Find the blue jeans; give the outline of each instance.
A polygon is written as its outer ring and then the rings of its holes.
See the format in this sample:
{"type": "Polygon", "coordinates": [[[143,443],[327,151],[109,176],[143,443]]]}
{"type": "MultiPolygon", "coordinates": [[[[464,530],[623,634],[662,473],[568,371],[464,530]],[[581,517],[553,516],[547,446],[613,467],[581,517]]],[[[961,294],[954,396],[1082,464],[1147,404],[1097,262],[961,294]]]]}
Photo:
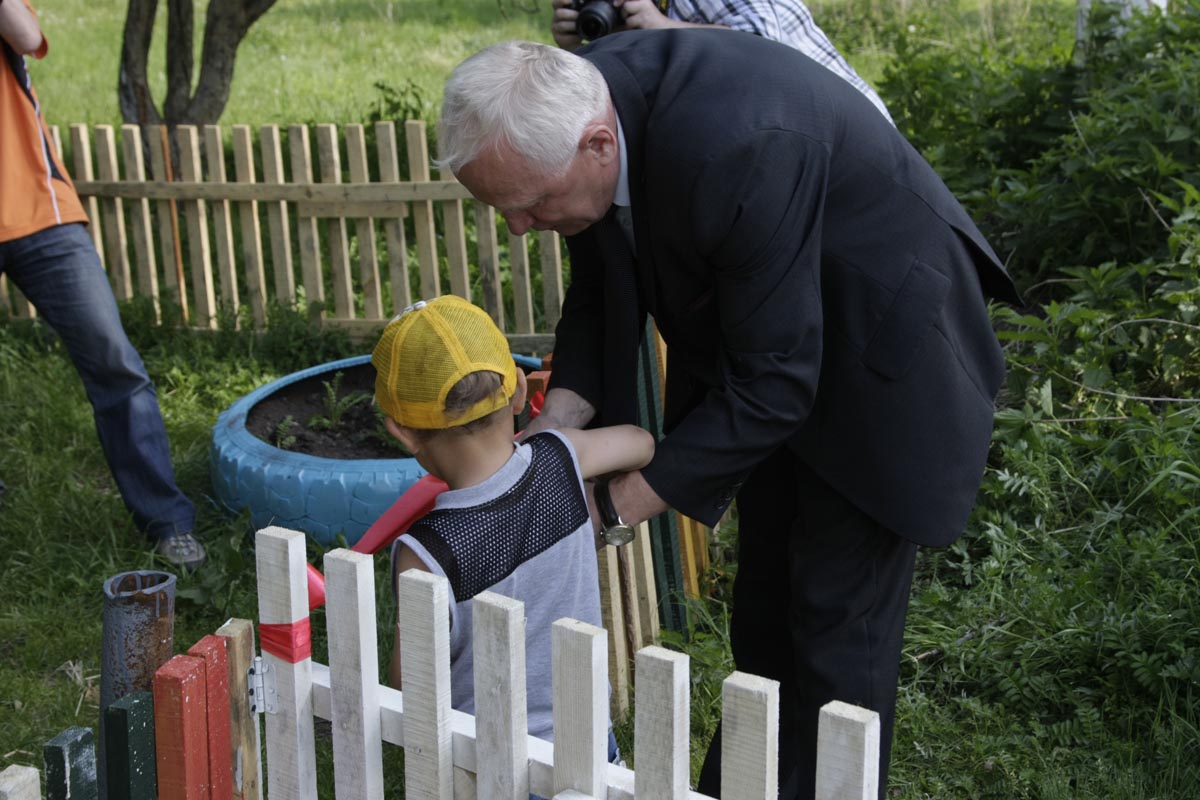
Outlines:
{"type": "Polygon", "coordinates": [[[94,413],[96,427],[105,458],[135,525],[152,540],[193,531],[196,507],[176,486],[166,433],[155,391],[140,357],[124,331],[112,291],[93,244],[82,223],[55,226],[16,240],[0,243],[0,270],[14,283],[61,338],[81,378],[94,413]]]}

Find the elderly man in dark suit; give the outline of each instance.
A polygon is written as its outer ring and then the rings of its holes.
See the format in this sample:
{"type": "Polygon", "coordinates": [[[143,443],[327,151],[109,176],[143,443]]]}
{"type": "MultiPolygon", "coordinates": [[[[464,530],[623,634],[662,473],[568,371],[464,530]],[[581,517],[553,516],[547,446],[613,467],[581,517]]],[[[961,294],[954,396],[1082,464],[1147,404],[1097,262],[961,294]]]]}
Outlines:
{"type": "MultiPolygon", "coordinates": [[[[945,546],[963,532],[983,472],[1004,364],[987,312],[986,297],[1015,301],[1017,294],[990,246],[930,167],[872,105],[850,85],[791,48],[737,31],[637,31],[601,39],[574,54],[529,42],[507,42],[482,51],[458,66],[445,88],[442,158],[474,196],[502,211],[512,232],[553,229],[567,236],[572,276],[556,338],[551,388],[534,428],[636,420],[635,364],[647,314],[652,316],[669,348],[665,435],[648,467],[596,485],[602,526],[638,522],[671,507],[711,525],[738,498],[739,550],[731,633],[737,668],[781,681],[780,797],[813,796],[818,709],[833,698],[875,709],[882,716],[881,798],[885,790],[905,615],[917,546],[945,546]]],[[[719,751],[714,741],[698,788],[717,794],[719,751]]]]}

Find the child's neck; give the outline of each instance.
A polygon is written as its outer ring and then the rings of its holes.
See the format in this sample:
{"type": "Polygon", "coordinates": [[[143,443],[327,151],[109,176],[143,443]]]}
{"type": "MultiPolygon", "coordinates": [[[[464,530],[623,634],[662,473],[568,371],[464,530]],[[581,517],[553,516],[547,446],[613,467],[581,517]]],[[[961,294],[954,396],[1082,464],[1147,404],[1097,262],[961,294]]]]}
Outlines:
{"type": "Polygon", "coordinates": [[[430,471],[446,482],[450,489],[462,489],[482,483],[491,477],[507,463],[514,451],[513,437],[511,426],[497,425],[470,435],[449,434],[438,437],[436,452],[427,452],[431,458],[430,471]]]}

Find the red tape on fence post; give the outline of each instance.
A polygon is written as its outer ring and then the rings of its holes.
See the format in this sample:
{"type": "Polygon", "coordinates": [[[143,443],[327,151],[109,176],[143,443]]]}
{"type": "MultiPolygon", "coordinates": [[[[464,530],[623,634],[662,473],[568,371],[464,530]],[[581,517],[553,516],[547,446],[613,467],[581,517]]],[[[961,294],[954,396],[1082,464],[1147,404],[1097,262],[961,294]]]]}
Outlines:
{"type": "Polygon", "coordinates": [[[296,663],[311,657],[311,626],[309,616],[292,623],[280,624],[259,623],[259,632],[262,651],[289,663],[296,663]]]}

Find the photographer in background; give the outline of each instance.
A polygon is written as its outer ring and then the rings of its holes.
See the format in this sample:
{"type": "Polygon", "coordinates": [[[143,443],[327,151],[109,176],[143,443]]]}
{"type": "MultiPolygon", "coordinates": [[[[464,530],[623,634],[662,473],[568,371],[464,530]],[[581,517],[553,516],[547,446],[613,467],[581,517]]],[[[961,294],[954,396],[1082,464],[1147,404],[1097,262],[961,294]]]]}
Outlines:
{"type": "Polygon", "coordinates": [[[107,463],[135,526],[153,542],[157,553],[171,564],[186,569],[198,568],[206,559],[205,550],[193,535],[195,506],[176,486],[167,438],[155,390],[137,351],[127,338],[107,276],[85,227],[88,220],[68,174],[53,147],[27,67],[26,56],[42,59],[50,48],[26,0],[0,0],[0,199],[0,270],[36,308],[41,318],[59,334],[83,382],[94,413],[96,428],[107,463]]]}
{"type": "MultiPolygon", "coordinates": [[[[892,120],[881,98],[854,70],[815,22],[809,9],[799,0],[552,0],[554,11],[551,29],[554,40],[562,48],[573,51],[581,45],[585,37],[580,35],[578,21],[581,14],[600,20],[614,20],[615,25],[601,23],[598,27],[582,26],[585,32],[602,34],[624,30],[700,27],[721,27],[749,32],[793,47],[847,81],[872,102],[884,117],[892,120]]],[[[599,38],[591,34],[588,39],[599,38]]]]}

